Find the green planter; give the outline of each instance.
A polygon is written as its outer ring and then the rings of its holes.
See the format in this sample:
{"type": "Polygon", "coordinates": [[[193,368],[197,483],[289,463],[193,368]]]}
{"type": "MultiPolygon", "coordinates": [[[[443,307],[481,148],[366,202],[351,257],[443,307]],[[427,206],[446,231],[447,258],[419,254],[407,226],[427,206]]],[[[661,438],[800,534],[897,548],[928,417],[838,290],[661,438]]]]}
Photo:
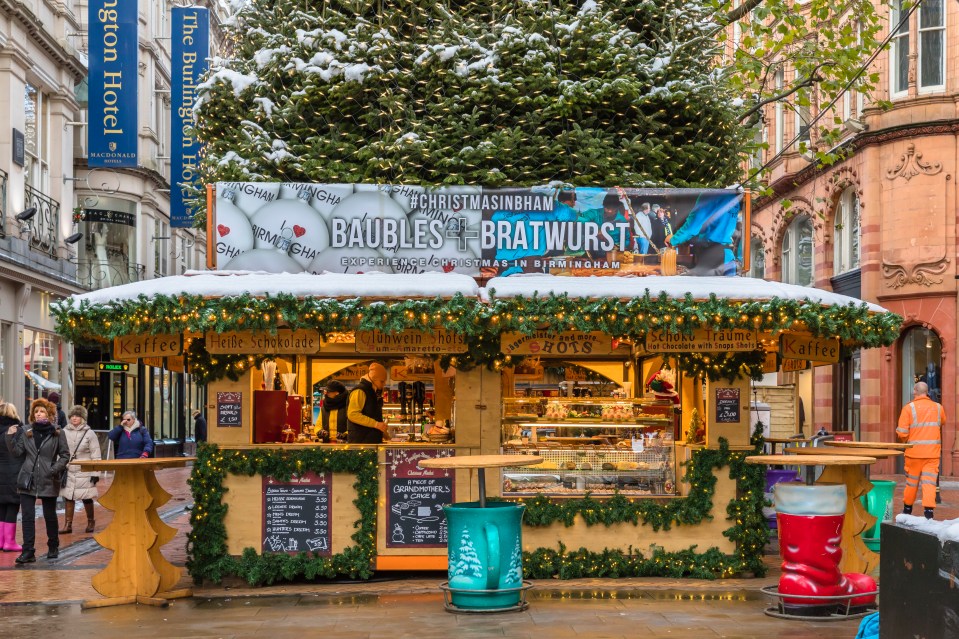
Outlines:
{"type": "Polygon", "coordinates": [[[893,499],[896,487],[896,482],[887,480],[873,480],[870,492],[860,498],[863,505],[877,520],[873,527],[863,532],[862,535],[868,546],[872,547],[867,540],[875,539],[877,549],[880,536],[880,524],[884,521],[892,521],[893,517],[892,509],[893,499]]]}
{"type": "Polygon", "coordinates": [[[481,509],[477,501],[444,506],[448,524],[449,586],[452,604],[458,608],[476,610],[509,609],[519,605],[522,592],[522,559],[521,526],[525,505],[502,502],[489,502],[481,509]]]}

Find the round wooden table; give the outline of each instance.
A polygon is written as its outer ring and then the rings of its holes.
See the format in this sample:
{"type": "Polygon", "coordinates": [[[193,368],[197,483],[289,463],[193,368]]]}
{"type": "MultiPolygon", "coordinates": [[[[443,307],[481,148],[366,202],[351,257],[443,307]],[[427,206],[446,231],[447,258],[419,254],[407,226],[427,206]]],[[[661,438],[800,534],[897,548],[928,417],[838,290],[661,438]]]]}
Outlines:
{"type": "Polygon", "coordinates": [[[486,507],[485,469],[499,467],[529,466],[541,463],[543,459],[539,456],[529,455],[470,455],[472,456],[445,457],[419,460],[418,465],[423,468],[462,469],[478,469],[479,504],[482,509],[486,507]]]}
{"type": "Polygon", "coordinates": [[[157,508],[168,502],[171,497],[157,482],[155,475],[157,469],[183,467],[196,459],[181,457],[154,459],[121,459],[71,462],[83,472],[113,471],[115,475],[109,489],[98,499],[104,507],[115,513],[108,527],[93,537],[100,545],[114,551],[111,560],[104,570],[94,576],[92,582],[94,589],[106,598],[84,602],[82,608],[93,608],[132,603],[167,606],[170,599],[193,596],[191,589],[171,590],[179,581],[182,571],[164,558],[159,548],[170,542],[176,534],[176,529],[163,522],[158,515],[157,508]]]}
{"type": "MultiPolygon", "coordinates": [[[[752,464],[804,466],[806,470],[805,483],[812,486],[815,482],[814,470],[817,465],[825,467],[818,482],[844,484],[847,490],[846,516],[843,523],[841,544],[843,555],[840,566],[843,572],[870,573],[878,565],[879,555],[868,549],[861,538],[861,534],[872,527],[876,520],[862,505],[859,497],[868,493],[873,486],[866,478],[862,468],[877,462],[877,457],[865,454],[865,450],[843,449],[828,450],[823,448],[795,448],[786,450],[800,454],[763,455],[746,457],[745,461],[752,464]]],[[[898,451],[880,451],[886,454],[898,451]]]]}
{"type": "Polygon", "coordinates": [[[904,451],[914,446],[912,443],[892,442],[877,442],[855,441],[827,441],[823,443],[827,447],[852,448],[858,449],[863,448],[883,449],[904,451]]]}

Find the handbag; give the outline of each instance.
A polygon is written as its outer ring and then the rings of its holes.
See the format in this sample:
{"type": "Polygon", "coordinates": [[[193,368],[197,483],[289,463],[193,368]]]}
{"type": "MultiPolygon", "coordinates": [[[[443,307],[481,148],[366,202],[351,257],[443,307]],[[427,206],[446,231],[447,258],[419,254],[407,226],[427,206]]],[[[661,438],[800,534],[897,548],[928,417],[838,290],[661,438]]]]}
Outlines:
{"type": "Polygon", "coordinates": [[[25,480],[21,479],[23,476],[22,472],[18,477],[17,487],[19,491],[26,493],[32,493],[34,486],[34,478],[32,472],[27,475],[25,480]]]}

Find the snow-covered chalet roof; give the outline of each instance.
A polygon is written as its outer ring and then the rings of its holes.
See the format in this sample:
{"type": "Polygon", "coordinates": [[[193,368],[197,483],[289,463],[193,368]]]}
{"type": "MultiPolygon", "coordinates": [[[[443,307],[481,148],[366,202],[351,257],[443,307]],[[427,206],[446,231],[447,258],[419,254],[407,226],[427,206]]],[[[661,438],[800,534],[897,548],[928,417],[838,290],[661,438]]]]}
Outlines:
{"type": "MultiPolygon", "coordinates": [[[[489,279],[483,292],[484,300],[491,294],[496,298],[526,297],[556,295],[566,295],[572,298],[609,298],[624,299],[642,297],[648,292],[654,299],[664,292],[669,298],[682,299],[688,293],[695,299],[708,299],[712,293],[721,299],[764,301],[776,298],[783,300],[806,300],[823,305],[861,305],[863,300],[813,288],[752,278],[738,277],[649,276],[641,277],[598,276],[590,277],[570,277],[530,274],[489,279]]],[[[880,313],[889,311],[878,305],[866,302],[870,312],[880,313]]]]}

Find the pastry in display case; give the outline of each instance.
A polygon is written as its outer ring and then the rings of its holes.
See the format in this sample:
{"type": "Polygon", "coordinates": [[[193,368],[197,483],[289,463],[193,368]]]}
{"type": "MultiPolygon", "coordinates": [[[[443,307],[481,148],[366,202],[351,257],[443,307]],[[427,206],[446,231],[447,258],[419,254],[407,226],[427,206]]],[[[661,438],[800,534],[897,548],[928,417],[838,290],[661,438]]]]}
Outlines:
{"type": "Polygon", "coordinates": [[[627,495],[670,495],[675,493],[674,409],[670,403],[649,399],[607,398],[504,398],[502,430],[504,453],[542,456],[543,462],[532,467],[504,468],[503,473],[503,496],[541,494],[547,495],[612,495],[618,492],[627,495]]]}

